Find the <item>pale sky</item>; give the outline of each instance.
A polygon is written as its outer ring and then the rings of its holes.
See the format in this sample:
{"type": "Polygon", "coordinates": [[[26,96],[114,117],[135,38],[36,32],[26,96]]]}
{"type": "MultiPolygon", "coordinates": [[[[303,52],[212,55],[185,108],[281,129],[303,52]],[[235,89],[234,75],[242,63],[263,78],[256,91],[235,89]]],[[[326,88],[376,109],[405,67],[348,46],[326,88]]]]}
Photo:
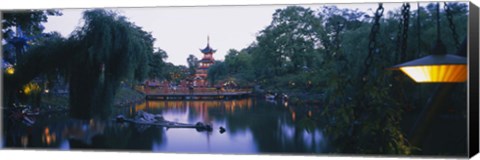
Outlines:
{"type": "MultiPolygon", "coordinates": [[[[156,40],[154,46],[162,49],[166,51],[169,57],[167,61],[177,65],[187,65],[186,59],[190,53],[201,59],[202,55],[199,49],[205,47],[207,42],[207,36],[210,36],[210,46],[217,50],[213,57],[217,60],[223,60],[226,54],[229,49],[235,49],[240,50],[246,47],[255,41],[256,34],[270,24],[274,11],[279,8],[285,8],[285,5],[258,5],[256,6],[225,6],[191,7],[166,7],[134,8],[110,8],[119,12],[144,30],[151,33],[156,40]]],[[[44,24],[46,32],[55,31],[59,32],[66,38],[75,28],[81,24],[81,13],[85,10],[79,9],[62,9],[63,16],[49,16],[48,23],[44,24]]],[[[341,4],[336,6],[340,8],[348,8],[353,9],[358,8],[372,16],[378,5],[377,3],[364,3],[354,4],[341,4]],[[370,11],[367,9],[374,8],[370,11]]],[[[400,8],[402,3],[384,3],[385,10],[384,15],[390,10],[400,8]]],[[[301,5],[315,10],[319,9],[322,5],[301,5]]],[[[411,3],[411,10],[416,9],[416,3],[411,3]]]]}

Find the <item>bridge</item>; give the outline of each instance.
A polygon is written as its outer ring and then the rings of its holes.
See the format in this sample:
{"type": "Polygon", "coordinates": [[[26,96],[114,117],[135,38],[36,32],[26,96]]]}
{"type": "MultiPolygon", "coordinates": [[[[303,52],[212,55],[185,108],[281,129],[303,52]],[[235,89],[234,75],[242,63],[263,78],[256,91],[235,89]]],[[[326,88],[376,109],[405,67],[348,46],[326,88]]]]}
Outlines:
{"type": "Polygon", "coordinates": [[[167,87],[145,87],[141,86],[136,88],[136,90],[141,92],[145,94],[146,100],[222,100],[237,99],[246,98],[250,96],[253,90],[249,89],[228,89],[206,88],[195,88],[191,89],[184,87],[173,88],[167,87]]]}

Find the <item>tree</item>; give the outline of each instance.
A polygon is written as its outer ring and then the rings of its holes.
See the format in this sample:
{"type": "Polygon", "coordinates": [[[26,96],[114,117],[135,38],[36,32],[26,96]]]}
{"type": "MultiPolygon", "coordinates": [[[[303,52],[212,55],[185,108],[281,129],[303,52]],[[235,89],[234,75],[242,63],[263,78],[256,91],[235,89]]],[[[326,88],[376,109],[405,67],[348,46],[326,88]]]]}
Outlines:
{"type": "MultiPolygon", "coordinates": [[[[155,39],[148,33],[144,31],[139,27],[127,21],[126,17],[120,16],[113,12],[99,9],[85,11],[83,17],[85,21],[84,26],[79,28],[67,39],[57,38],[53,38],[31,48],[23,59],[23,62],[16,66],[18,73],[8,78],[6,83],[10,83],[9,88],[10,91],[15,91],[38,75],[52,70],[59,69],[65,70],[66,76],[69,86],[70,111],[73,117],[85,119],[100,117],[105,118],[110,112],[113,99],[121,81],[128,80],[141,80],[146,77],[149,72],[149,61],[153,55],[153,43],[155,39]]],[[[162,53],[159,53],[160,58],[166,57],[162,53]]]]}
{"type": "MultiPolygon", "coordinates": [[[[11,38],[9,34],[6,34],[10,31],[15,32],[12,28],[19,28],[24,32],[22,33],[30,36],[39,34],[43,32],[44,28],[41,23],[48,22],[48,16],[60,16],[63,14],[58,10],[27,10],[25,11],[11,11],[3,12],[2,17],[3,18],[2,23],[2,33],[4,38],[11,38]]],[[[21,33],[16,33],[19,34],[21,33]]]]}
{"type": "Polygon", "coordinates": [[[199,64],[198,60],[199,62],[198,58],[191,54],[190,54],[187,59],[188,67],[189,71],[191,75],[195,74],[196,70],[196,69],[197,68],[199,64]]]}
{"type": "Polygon", "coordinates": [[[16,11],[4,12],[2,15],[2,37],[8,42],[3,45],[4,50],[3,55],[6,59],[6,61],[13,64],[17,62],[18,59],[22,59],[22,57],[28,42],[36,42],[37,37],[41,36],[44,29],[42,23],[47,22],[49,16],[60,16],[63,14],[57,10],[27,10],[25,11],[16,11]]]}
{"type": "Polygon", "coordinates": [[[214,64],[209,67],[208,71],[207,75],[208,74],[207,78],[210,82],[210,84],[217,84],[215,83],[219,81],[217,80],[220,80],[226,77],[227,76],[227,72],[226,68],[225,63],[220,61],[216,61],[214,64]]]}
{"type": "Polygon", "coordinates": [[[113,12],[99,9],[89,10],[84,12],[85,25],[74,32],[69,39],[76,42],[74,46],[77,52],[70,61],[69,68],[71,69],[70,80],[70,101],[72,113],[79,113],[78,118],[87,118],[93,115],[98,115],[103,116],[108,115],[114,96],[119,85],[120,81],[129,79],[140,80],[146,77],[149,69],[147,63],[153,54],[153,43],[155,39],[148,33],[132,23],[127,21],[126,17],[120,16],[113,12]]]}
{"type": "Polygon", "coordinates": [[[241,86],[250,85],[248,86],[252,85],[255,79],[253,66],[252,64],[253,62],[252,55],[247,52],[246,50],[238,51],[234,49],[230,49],[225,57],[225,71],[227,75],[224,76],[226,77],[230,77],[234,78],[237,84],[241,86]]]}
{"type": "MultiPolygon", "coordinates": [[[[3,40],[7,43],[2,43],[2,63],[7,63],[15,65],[22,62],[25,53],[30,45],[38,43],[42,43],[43,40],[48,39],[52,39],[56,40],[60,37],[58,33],[43,34],[44,26],[40,23],[47,22],[49,16],[57,16],[61,15],[61,12],[57,10],[26,10],[24,11],[6,11],[2,13],[2,34],[3,40]]],[[[16,89],[21,87],[20,85],[11,85],[5,86],[5,97],[7,97],[4,101],[4,106],[11,106],[13,102],[14,97],[17,97],[16,89]]],[[[5,81],[6,84],[15,83],[10,81],[14,77],[10,76],[6,76],[5,81]]],[[[26,84],[26,82],[20,84],[26,84]]],[[[33,106],[39,106],[37,104],[33,106]]]]}
{"type": "MultiPolygon", "coordinates": [[[[376,33],[376,47],[370,50],[368,46],[372,39],[366,38],[371,32],[374,18],[358,10],[342,9],[332,6],[327,6],[322,8],[317,12],[299,6],[293,6],[282,9],[278,9],[274,14],[271,24],[261,31],[257,37],[257,41],[243,50],[252,58],[253,73],[243,74],[241,58],[241,52],[232,49],[225,58],[224,66],[227,73],[222,75],[218,68],[209,75],[215,75],[217,80],[221,75],[232,76],[254,75],[258,83],[266,88],[280,90],[284,92],[293,93],[309,83],[316,93],[322,93],[323,111],[322,116],[328,121],[325,129],[338,149],[333,152],[352,153],[380,153],[411,154],[415,147],[411,146],[405,137],[404,131],[399,125],[402,115],[402,106],[409,105],[394,95],[398,90],[398,82],[392,72],[384,69],[399,63],[397,59],[397,53],[401,27],[399,10],[395,10],[389,13],[379,21],[381,27],[376,33]],[[370,64],[365,66],[368,57],[372,60],[370,64]],[[293,81],[296,85],[290,85],[293,81]]],[[[421,39],[409,38],[407,42],[406,57],[413,58],[429,52],[429,47],[424,47],[425,42],[433,42],[435,35],[435,24],[431,17],[435,11],[431,4],[424,8],[420,8],[421,26],[412,23],[409,27],[408,37],[421,37],[421,39]],[[412,26],[422,30],[421,34],[412,31],[412,26]]],[[[459,7],[463,5],[451,4],[452,12],[459,16],[453,18],[454,24],[461,24],[456,27],[461,38],[465,32],[464,23],[458,20],[465,18],[465,8],[459,7]]],[[[447,46],[452,46],[451,50],[455,49],[453,39],[449,38],[446,42],[447,46]]],[[[416,94],[419,90],[405,89],[406,94],[416,94]]],[[[441,20],[442,26],[449,26],[445,15],[441,20]]]]}
{"type": "Polygon", "coordinates": [[[291,6],[284,9],[278,9],[273,15],[273,19],[270,25],[263,29],[257,39],[257,47],[252,51],[254,68],[257,69],[257,74],[262,75],[260,79],[268,79],[272,76],[279,76],[285,74],[298,72],[304,67],[314,66],[316,49],[320,47],[319,40],[319,36],[322,29],[318,20],[311,9],[297,6],[291,6]]]}
{"type": "Polygon", "coordinates": [[[153,52],[153,54],[150,61],[149,62],[149,66],[150,70],[149,71],[149,78],[163,78],[162,75],[164,71],[165,67],[165,61],[168,57],[167,53],[163,50],[159,48],[158,47],[157,51],[153,52]]]}

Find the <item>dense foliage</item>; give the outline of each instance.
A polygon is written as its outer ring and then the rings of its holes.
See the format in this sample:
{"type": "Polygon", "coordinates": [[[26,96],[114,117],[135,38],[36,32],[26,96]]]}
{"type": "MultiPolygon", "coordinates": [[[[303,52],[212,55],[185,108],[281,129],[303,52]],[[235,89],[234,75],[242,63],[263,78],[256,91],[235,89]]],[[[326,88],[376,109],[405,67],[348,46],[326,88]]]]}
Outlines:
{"type": "Polygon", "coordinates": [[[49,16],[59,16],[63,14],[57,10],[22,10],[18,11],[4,12],[2,14],[2,38],[8,43],[2,43],[2,56],[5,61],[12,64],[16,63],[17,59],[22,59],[23,53],[25,52],[25,48],[29,45],[27,43],[28,39],[31,43],[37,42],[42,39],[44,27],[42,24],[43,22],[47,22],[49,16]]]}
{"type": "Polygon", "coordinates": [[[154,77],[160,74],[163,62],[167,55],[163,50],[159,49],[155,52],[153,46],[154,39],[151,34],[144,31],[139,27],[132,23],[127,21],[125,17],[117,15],[115,12],[97,9],[93,10],[88,10],[84,12],[84,26],[79,28],[67,39],[56,36],[48,38],[43,42],[32,46],[26,53],[21,63],[15,66],[17,73],[7,78],[6,81],[11,86],[10,91],[14,91],[38,76],[44,74],[54,71],[60,71],[67,81],[69,85],[69,90],[70,110],[74,117],[81,118],[88,118],[108,115],[117,89],[122,81],[139,81],[149,76],[154,77]]]}
{"type": "Polygon", "coordinates": [[[194,73],[195,75],[196,69],[199,65],[199,59],[195,56],[191,54],[190,54],[187,59],[187,61],[189,72],[192,76],[194,73]]]}
{"type": "MultiPolygon", "coordinates": [[[[330,152],[349,153],[373,153],[410,154],[416,149],[407,140],[406,134],[400,127],[402,113],[406,108],[425,105],[424,101],[418,101],[419,96],[434,92],[430,86],[414,86],[413,82],[405,76],[387,68],[402,62],[400,58],[402,37],[402,17],[401,10],[391,11],[383,15],[380,20],[380,29],[375,37],[376,45],[371,56],[372,64],[365,66],[369,47],[371,30],[374,20],[374,16],[355,10],[338,8],[334,6],[325,6],[316,11],[311,9],[297,6],[291,6],[275,11],[271,24],[258,34],[256,42],[241,51],[230,50],[225,58],[225,61],[216,63],[209,72],[209,77],[212,82],[231,78],[244,84],[254,83],[269,91],[289,93],[310,93],[323,95],[315,98],[322,100],[321,120],[303,121],[308,124],[325,124],[325,130],[333,141],[332,145],[336,145],[338,149],[330,152]]],[[[436,37],[435,18],[435,4],[433,3],[410,12],[408,27],[404,60],[411,60],[429,54],[431,45],[436,37]]],[[[466,35],[466,20],[468,12],[466,3],[448,3],[452,12],[454,23],[461,42],[466,35]]],[[[445,26],[449,26],[445,11],[442,10],[441,26],[443,39],[449,53],[453,53],[457,50],[450,28],[445,26]]],[[[465,92],[458,92],[459,98],[465,97],[465,92]]]]}
{"type": "Polygon", "coordinates": [[[131,79],[140,80],[146,77],[148,72],[148,62],[153,55],[153,46],[154,38],[148,33],[144,31],[139,27],[127,21],[126,17],[120,16],[113,12],[102,10],[88,10],[84,14],[85,25],[77,30],[70,38],[73,42],[71,46],[75,48],[72,58],[69,64],[70,73],[69,76],[71,108],[72,112],[87,113],[85,110],[92,112],[108,112],[117,88],[122,80],[131,79]]]}

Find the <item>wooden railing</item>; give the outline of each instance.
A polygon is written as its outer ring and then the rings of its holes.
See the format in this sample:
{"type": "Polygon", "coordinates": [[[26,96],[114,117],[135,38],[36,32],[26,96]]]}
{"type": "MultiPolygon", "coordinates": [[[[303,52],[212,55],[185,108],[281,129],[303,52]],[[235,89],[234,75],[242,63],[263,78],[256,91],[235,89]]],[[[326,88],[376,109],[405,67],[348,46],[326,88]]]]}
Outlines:
{"type": "Polygon", "coordinates": [[[216,88],[193,88],[193,90],[186,87],[179,87],[175,88],[165,87],[152,87],[139,86],[135,87],[136,90],[145,94],[218,94],[239,93],[251,93],[253,89],[243,89],[245,88],[239,89],[234,89],[222,88],[219,90],[216,88]]]}

